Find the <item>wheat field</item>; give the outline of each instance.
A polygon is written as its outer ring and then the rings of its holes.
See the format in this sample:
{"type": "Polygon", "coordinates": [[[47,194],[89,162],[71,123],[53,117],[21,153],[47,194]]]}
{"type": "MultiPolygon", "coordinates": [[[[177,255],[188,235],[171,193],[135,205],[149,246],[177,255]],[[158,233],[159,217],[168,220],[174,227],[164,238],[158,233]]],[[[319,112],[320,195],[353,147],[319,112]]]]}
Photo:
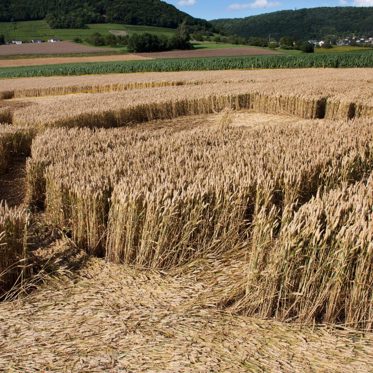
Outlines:
{"type": "MultiPolygon", "coordinates": [[[[229,107],[236,110],[247,109],[262,113],[283,114],[293,115],[304,118],[351,119],[358,117],[371,117],[373,108],[373,82],[369,80],[368,69],[363,69],[348,79],[342,74],[336,74],[335,79],[328,80],[324,74],[320,74],[319,70],[305,71],[304,78],[297,78],[298,84],[294,86],[292,78],[288,71],[274,71],[259,75],[255,72],[246,73],[236,72],[227,75],[214,72],[204,74],[204,81],[200,73],[191,73],[187,81],[185,73],[171,75],[170,86],[165,86],[163,73],[145,86],[152,87],[150,95],[142,82],[143,88],[104,93],[90,94],[82,93],[39,97],[39,92],[34,92],[38,96],[22,99],[29,105],[14,112],[12,120],[15,125],[38,127],[78,126],[103,127],[116,127],[158,119],[170,119],[182,116],[217,112],[229,107]]],[[[137,85],[128,79],[122,85],[126,88],[137,85]]],[[[100,91],[98,84],[93,92],[100,91]]],[[[101,85],[103,90],[108,89],[106,85],[101,85]]],[[[80,92],[75,85],[75,91],[80,92]]]]}
{"type": "MultiPolygon", "coordinates": [[[[222,82],[230,83],[237,82],[251,83],[266,82],[280,82],[284,84],[295,77],[300,84],[306,84],[310,83],[324,87],[331,87],[335,84],[348,83],[349,89],[358,87],[360,89],[368,88],[372,84],[371,69],[300,69],[296,71],[289,69],[280,69],[275,71],[267,70],[216,71],[170,72],[120,74],[50,77],[40,77],[0,80],[0,98],[18,98],[84,93],[100,93],[118,92],[136,88],[141,88],[162,86],[183,85],[204,84],[222,82]]],[[[347,93],[337,89],[333,90],[342,94],[347,93]]]]}
{"type": "MultiPolygon", "coordinates": [[[[235,245],[245,245],[250,273],[248,287],[269,289],[261,277],[280,269],[278,263],[270,263],[279,253],[277,238],[296,228],[289,224],[297,219],[302,207],[314,203],[312,199],[355,183],[367,181],[373,169],[372,120],[357,120],[353,122],[332,122],[303,120],[287,125],[261,125],[253,128],[229,127],[229,113],[223,115],[220,126],[194,128],[192,132],[157,133],[131,129],[107,130],[73,129],[48,130],[33,142],[32,157],[28,164],[28,192],[30,204],[43,205],[47,215],[56,224],[70,229],[74,241],[94,254],[103,253],[112,262],[133,264],[137,266],[166,269],[185,264],[189,261],[212,253],[216,255],[235,245]],[[269,248],[277,248],[272,254],[269,248]]],[[[340,312],[344,313],[346,322],[371,328],[370,319],[373,305],[369,288],[372,280],[370,273],[371,258],[362,258],[362,279],[355,278],[356,272],[347,273],[348,281],[368,291],[367,308],[357,319],[347,313],[349,291],[335,295],[334,301],[341,304],[323,321],[337,323],[340,312]]],[[[284,308],[292,309],[293,317],[306,322],[320,317],[332,300],[323,296],[318,307],[312,301],[308,306],[304,303],[297,312],[292,305],[301,297],[303,281],[309,281],[306,271],[295,275],[300,284],[289,285],[288,293],[300,293],[294,300],[284,301],[284,308]]],[[[264,296],[262,300],[265,311],[258,309],[259,297],[252,291],[248,291],[256,301],[250,300],[250,307],[242,312],[269,317],[288,318],[279,314],[277,297],[283,298],[277,287],[270,298],[264,296]]],[[[329,247],[330,284],[324,272],[319,273],[329,292],[335,281],[333,270],[339,259],[329,247]]],[[[290,259],[300,260],[300,256],[288,256],[288,237],[282,242],[285,257],[282,261],[290,266],[290,259]]],[[[335,235],[351,233],[337,233],[346,226],[332,223],[335,235]]],[[[277,286],[293,283],[285,277],[277,286]]],[[[311,279],[317,296],[317,279],[311,279]]],[[[319,231],[314,232],[309,241],[315,240],[319,231]]],[[[317,255],[320,248],[317,244],[312,255],[317,255]]],[[[247,301],[234,299],[240,304],[247,301]]],[[[307,301],[312,293],[307,292],[307,301]]]]}
{"type": "Polygon", "coordinates": [[[227,371],[230,360],[235,371],[301,372],[306,371],[343,372],[346,367],[363,372],[373,363],[372,343],[373,319],[373,198],[373,90],[372,69],[336,70],[306,70],[191,72],[0,80],[4,124],[0,124],[0,181],[11,178],[20,158],[25,163],[24,182],[25,198],[19,206],[7,207],[7,189],[0,186],[0,264],[1,296],[17,287],[35,289],[28,282],[45,284],[26,298],[0,303],[0,319],[8,347],[0,343],[0,369],[7,364],[12,349],[16,355],[11,371],[23,371],[31,357],[31,371],[61,368],[55,357],[72,370],[74,366],[62,349],[78,348],[79,356],[95,351],[91,362],[81,357],[78,365],[82,371],[106,371],[112,362],[114,371],[178,371],[177,364],[195,371],[227,371]],[[98,354],[99,350],[124,348],[120,338],[109,342],[106,333],[124,333],[132,325],[126,317],[126,302],[136,302],[129,311],[138,326],[155,316],[159,323],[166,308],[167,332],[151,323],[133,340],[133,346],[152,357],[150,361],[131,355],[126,369],[124,357],[98,354]],[[218,343],[215,349],[200,340],[187,359],[181,358],[188,339],[187,327],[200,329],[205,322],[210,333],[217,333],[218,343]],[[85,321],[101,339],[95,346],[63,340],[63,329],[70,318],[79,325],[73,333],[79,340],[86,331],[85,321]],[[99,317],[90,323],[79,315],[93,311],[96,293],[106,329],[101,330],[99,317]],[[23,352],[33,341],[32,332],[51,350],[51,356],[40,346],[32,349],[28,358],[23,352]],[[37,329],[23,330],[28,309],[36,314],[37,329]],[[256,347],[254,339],[271,341],[266,349],[256,347]],[[22,342],[5,328],[17,328],[18,322],[22,342]],[[311,348],[314,355],[302,361],[303,349],[311,348]],[[119,328],[113,306],[126,321],[119,328]],[[225,339],[220,336],[224,324],[232,326],[225,339]],[[57,338],[56,343],[42,333],[49,328],[57,338]],[[152,329],[154,334],[149,344],[140,342],[152,329]],[[146,300],[146,296],[162,298],[162,305],[146,300]],[[170,355],[173,343],[178,348],[174,360],[170,355]],[[110,293],[110,310],[102,306],[110,293]],[[146,288],[156,282],[157,294],[146,288]],[[333,352],[336,340],[344,346],[333,352]],[[285,351],[294,349],[294,361],[285,351]],[[61,315],[61,323],[54,320],[54,313],[61,315]],[[85,296],[83,288],[93,288],[85,296]],[[355,358],[347,357],[352,348],[355,358]],[[71,303],[78,314],[72,315],[71,303]],[[246,337],[251,329],[253,340],[246,337]],[[170,342],[162,340],[165,332],[170,342]]]}

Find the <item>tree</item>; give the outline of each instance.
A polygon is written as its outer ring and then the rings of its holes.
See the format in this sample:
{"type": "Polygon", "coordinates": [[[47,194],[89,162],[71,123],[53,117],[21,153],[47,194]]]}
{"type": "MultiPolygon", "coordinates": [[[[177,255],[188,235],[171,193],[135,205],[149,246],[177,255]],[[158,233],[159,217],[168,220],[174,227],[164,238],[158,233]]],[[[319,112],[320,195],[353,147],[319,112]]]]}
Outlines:
{"type": "Polygon", "coordinates": [[[331,49],[332,47],[331,41],[330,40],[326,40],[322,46],[322,48],[327,49],[331,49]]]}
{"type": "Polygon", "coordinates": [[[324,40],[328,43],[332,45],[336,45],[338,40],[338,38],[334,35],[328,35],[326,36],[325,36],[324,40]]]}
{"type": "Polygon", "coordinates": [[[105,37],[105,45],[107,45],[113,47],[117,46],[118,44],[118,40],[116,36],[112,34],[110,34],[105,37]]]}
{"type": "Polygon", "coordinates": [[[282,11],[262,14],[245,18],[216,20],[211,22],[220,32],[225,32],[229,34],[236,34],[245,37],[263,37],[268,39],[269,34],[278,40],[282,36],[287,36],[305,41],[313,39],[318,40],[323,40],[327,35],[331,35],[339,37],[352,34],[363,35],[367,35],[372,32],[373,16],[373,7],[324,7],[317,8],[282,11]]]}
{"type": "Polygon", "coordinates": [[[4,45],[5,43],[5,38],[3,34],[0,34],[0,45],[4,45]]]}
{"type": "Polygon", "coordinates": [[[40,20],[45,19],[48,14],[50,20],[54,20],[54,25],[59,27],[64,26],[71,27],[72,23],[75,26],[81,24],[80,18],[84,24],[93,23],[113,22],[165,27],[176,28],[185,20],[194,32],[209,30],[213,30],[213,26],[205,20],[194,18],[171,5],[163,1],[157,0],[43,0],[0,0],[0,21],[5,22],[17,21],[40,20]]]}
{"type": "Polygon", "coordinates": [[[200,33],[195,33],[191,36],[193,40],[198,41],[203,41],[204,39],[203,35],[200,33]]]}
{"type": "Polygon", "coordinates": [[[300,50],[305,53],[314,53],[314,44],[308,42],[304,42],[300,44],[300,50]]]}
{"type": "Polygon", "coordinates": [[[294,44],[294,40],[292,38],[284,36],[285,37],[281,37],[279,43],[281,48],[288,49],[293,48],[294,44]]]}
{"type": "Polygon", "coordinates": [[[190,34],[186,19],[183,20],[183,21],[178,27],[176,31],[176,33],[177,37],[181,39],[181,40],[190,41],[190,34]]]}
{"type": "Polygon", "coordinates": [[[131,35],[128,39],[128,50],[131,52],[135,52],[139,53],[146,52],[155,52],[171,50],[176,49],[190,49],[190,43],[186,42],[176,35],[170,38],[163,35],[160,36],[148,33],[142,34],[135,34],[131,35]]]}
{"type": "Polygon", "coordinates": [[[267,47],[268,45],[268,40],[266,38],[256,37],[249,37],[247,41],[248,45],[254,46],[267,47]]]}
{"type": "Polygon", "coordinates": [[[222,42],[222,39],[220,35],[216,35],[218,36],[215,36],[213,40],[215,41],[213,42],[220,43],[222,42]]]}
{"type": "Polygon", "coordinates": [[[236,35],[232,35],[227,37],[227,42],[233,44],[242,45],[247,43],[246,39],[245,39],[241,37],[236,35]]]}
{"type": "Polygon", "coordinates": [[[97,32],[93,34],[87,39],[87,41],[90,45],[91,44],[95,46],[105,46],[106,44],[105,37],[104,39],[103,35],[97,32]]]}
{"type": "Polygon", "coordinates": [[[170,41],[170,49],[178,49],[183,50],[192,49],[193,46],[190,42],[191,38],[186,20],[184,20],[179,26],[176,31],[176,35],[172,37],[170,41]]]}
{"type": "Polygon", "coordinates": [[[156,52],[168,49],[168,45],[165,45],[165,41],[161,38],[156,35],[148,33],[142,34],[134,34],[129,38],[128,43],[128,50],[131,52],[135,52],[139,53],[146,52],[156,52]]]}

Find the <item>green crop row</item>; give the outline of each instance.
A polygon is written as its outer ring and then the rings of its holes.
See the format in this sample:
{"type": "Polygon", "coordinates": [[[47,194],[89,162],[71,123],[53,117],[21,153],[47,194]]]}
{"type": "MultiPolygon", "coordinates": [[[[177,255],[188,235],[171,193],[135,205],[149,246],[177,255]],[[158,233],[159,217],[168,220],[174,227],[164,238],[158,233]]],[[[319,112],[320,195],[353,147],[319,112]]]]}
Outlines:
{"type": "Polygon", "coordinates": [[[373,52],[366,52],[362,53],[354,53],[322,55],[278,56],[234,57],[199,58],[179,59],[165,59],[138,61],[85,63],[71,64],[49,65],[27,67],[3,68],[0,69],[0,78],[47,76],[83,75],[90,74],[126,73],[141,72],[159,72],[182,71],[211,70],[250,69],[302,68],[342,68],[365,67],[373,67],[373,52]]]}

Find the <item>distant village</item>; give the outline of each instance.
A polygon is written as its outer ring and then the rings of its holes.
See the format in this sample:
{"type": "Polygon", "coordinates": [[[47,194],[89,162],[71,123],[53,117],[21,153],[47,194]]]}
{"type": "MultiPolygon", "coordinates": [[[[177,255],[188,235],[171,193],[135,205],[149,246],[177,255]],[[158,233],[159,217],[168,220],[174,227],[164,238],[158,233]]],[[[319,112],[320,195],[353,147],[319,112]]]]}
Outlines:
{"type": "MultiPolygon", "coordinates": [[[[39,39],[37,39],[31,40],[32,45],[33,44],[41,44],[46,42],[49,43],[56,43],[61,41],[60,39],[56,39],[52,38],[53,39],[49,39],[46,41],[39,39]]],[[[5,44],[12,45],[10,44],[19,45],[30,43],[20,40],[12,40],[8,42],[5,44]]]]}
{"type": "Polygon", "coordinates": [[[364,37],[350,36],[352,37],[338,38],[328,38],[324,40],[309,40],[308,42],[316,46],[317,47],[325,47],[327,44],[339,46],[363,46],[372,47],[373,45],[373,36],[368,37],[364,37]]]}

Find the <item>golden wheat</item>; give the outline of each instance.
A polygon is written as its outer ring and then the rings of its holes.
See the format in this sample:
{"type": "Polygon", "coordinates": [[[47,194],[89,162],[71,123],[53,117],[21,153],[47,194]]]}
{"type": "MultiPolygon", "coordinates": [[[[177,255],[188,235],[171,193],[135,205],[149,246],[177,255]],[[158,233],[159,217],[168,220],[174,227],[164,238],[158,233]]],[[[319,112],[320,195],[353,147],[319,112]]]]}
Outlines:
{"type": "MultiPolygon", "coordinates": [[[[176,73],[169,74],[170,84],[184,84],[183,86],[161,87],[156,86],[164,83],[167,75],[163,74],[146,83],[144,77],[131,77],[122,87],[148,85],[158,87],[150,89],[135,89],[124,92],[68,95],[63,97],[47,97],[26,99],[32,106],[15,110],[13,120],[15,124],[37,127],[54,126],[69,126],[110,127],[125,126],[135,122],[141,122],[157,119],[175,118],[179,116],[210,113],[228,108],[239,109],[250,109],[257,112],[294,115],[305,118],[350,119],[356,117],[370,117],[373,106],[372,84],[367,77],[367,73],[364,69],[361,73],[357,71],[355,78],[338,78],[324,81],[325,73],[318,76],[315,71],[311,72],[306,71],[304,76],[297,76],[297,84],[293,85],[294,73],[277,72],[253,73],[254,78],[247,72],[233,72],[227,77],[218,72],[211,75],[205,74],[204,81],[200,72],[196,76],[202,80],[193,80],[194,73],[187,81],[185,72],[180,76],[180,80],[174,80],[176,73]]],[[[100,78],[102,91],[116,83],[110,83],[107,87],[100,78]]],[[[85,86],[80,86],[83,91],[85,86]]]]}
{"type": "MultiPolygon", "coordinates": [[[[216,287],[213,301],[236,312],[289,321],[340,323],[363,329],[373,329],[372,291],[371,200],[373,161],[373,92],[369,69],[343,71],[319,70],[278,71],[248,71],[142,74],[79,78],[37,78],[33,80],[15,79],[0,90],[15,97],[23,97],[27,107],[15,107],[12,118],[13,125],[25,128],[46,130],[33,140],[32,157],[27,163],[27,202],[31,207],[43,209],[48,220],[70,234],[75,244],[93,254],[107,257],[109,261],[162,270],[183,266],[203,258],[223,258],[228,251],[239,257],[243,276],[224,274],[225,290],[216,287]],[[268,116],[258,125],[250,123],[245,109],[258,113],[285,114],[303,119],[268,116]],[[159,130],[152,121],[170,119],[169,125],[160,124],[159,130]],[[233,111],[240,111],[240,124],[235,123],[233,111]],[[147,121],[145,126],[134,126],[147,121]]],[[[5,126],[2,142],[7,145],[6,132],[12,127],[5,126]]],[[[2,154],[12,154],[8,145],[3,147],[2,154]]],[[[10,100],[17,106],[20,100],[10,100]]]]}
{"type": "Polygon", "coordinates": [[[12,123],[13,117],[12,112],[10,107],[4,106],[6,107],[0,107],[0,124],[3,123],[12,123]]]}
{"type": "MultiPolygon", "coordinates": [[[[373,257],[372,234],[373,230],[372,219],[372,177],[366,182],[360,182],[351,186],[345,184],[323,195],[320,193],[294,213],[287,210],[284,216],[289,215],[282,222],[279,233],[261,245],[252,245],[249,250],[246,282],[235,285],[241,297],[233,299],[228,296],[225,301],[230,303],[234,302],[233,310],[262,317],[275,317],[281,320],[290,321],[311,322],[315,320],[334,324],[342,322],[353,327],[371,330],[373,326],[373,257]]],[[[269,220],[265,221],[266,217],[261,216],[268,229],[272,229],[269,220]]]]}
{"type": "Polygon", "coordinates": [[[2,125],[0,123],[0,175],[6,172],[11,161],[18,156],[22,155],[25,156],[29,155],[31,146],[32,139],[35,134],[35,131],[29,128],[17,128],[6,124],[2,125]]]}
{"type": "MultiPolygon", "coordinates": [[[[232,83],[236,82],[255,83],[262,82],[275,83],[281,81],[283,85],[296,81],[298,86],[309,85],[311,81],[316,86],[320,81],[327,91],[340,92],[339,87],[347,83],[350,89],[360,88],[371,85],[371,69],[297,69],[296,71],[288,69],[279,69],[275,71],[271,70],[212,71],[176,72],[119,74],[76,76],[20,78],[4,80],[0,80],[0,98],[18,98],[54,95],[62,95],[74,93],[93,93],[117,91],[143,87],[154,87],[158,85],[187,84],[208,84],[220,82],[232,83]]],[[[346,94],[345,90],[341,91],[346,94]]]]}
{"type": "MultiPolygon", "coordinates": [[[[351,301],[347,293],[332,295],[333,270],[338,250],[325,245],[325,261],[314,263],[309,272],[296,269],[303,256],[311,260],[317,254],[318,246],[312,248],[305,239],[304,248],[299,242],[294,244],[300,251],[292,261],[294,248],[288,249],[289,235],[306,205],[313,206],[313,198],[327,198],[329,191],[367,179],[373,168],[373,135],[371,131],[372,120],[357,120],[349,122],[303,121],[288,124],[274,123],[250,128],[230,126],[229,114],[224,114],[219,126],[201,126],[190,131],[173,132],[168,129],[157,131],[135,128],[106,130],[74,129],[48,130],[34,141],[31,158],[28,164],[28,185],[30,201],[45,206],[47,214],[56,225],[70,229],[75,243],[95,254],[105,254],[110,261],[129,263],[144,267],[169,268],[212,253],[218,255],[237,245],[247,247],[245,270],[248,274],[245,283],[232,284],[234,300],[222,299],[222,303],[234,303],[234,309],[244,313],[289,320],[293,318],[308,322],[321,319],[328,322],[345,321],[359,327],[372,328],[368,321],[372,309],[366,303],[351,318],[341,307],[342,298],[345,305],[351,301]],[[318,270],[322,274],[326,288],[323,299],[311,302],[318,286],[318,270]],[[308,282],[311,290],[303,292],[294,285],[295,277],[299,283],[308,282]],[[293,266],[286,278],[279,261],[283,261],[283,266],[293,266]],[[326,310],[332,296],[338,306],[326,310]],[[286,298],[282,298],[286,285],[289,289],[286,298]],[[328,265],[329,271],[324,271],[323,264],[328,265]]],[[[359,283],[353,293],[369,293],[369,277],[365,280],[352,278],[348,281],[359,283]]],[[[362,254],[355,257],[346,256],[342,265],[352,268],[358,259],[366,262],[362,254]]],[[[302,234],[298,231],[294,238],[302,241],[302,234]]],[[[361,273],[367,274],[367,266],[362,264],[361,273]]]]}
{"type": "Polygon", "coordinates": [[[25,273],[24,267],[25,268],[27,256],[26,242],[27,236],[27,228],[29,219],[29,215],[24,208],[10,208],[5,204],[1,202],[0,205],[0,297],[2,295],[17,283],[21,282],[25,273]]]}
{"type": "MultiPolygon", "coordinates": [[[[222,183],[222,190],[233,181],[236,174],[242,179],[251,173],[254,181],[245,180],[244,185],[258,185],[255,199],[259,206],[271,207],[272,200],[277,198],[287,206],[297,201],[301,204],[314,195],[319,187],[330,188],[341,180],[351,181],[362,176],[370,167],[370,149],[366,144],[371,139],[369,122],[357,123],[359,133],[351,124],[319,122],[316,126],[309,123],[299,127],[265,126],[257,130],[235,129],[223,132],[212,129],[202,129],[188,135],[178,134],[157,136],[133,130],[94,131],[86,130],[63,130],[56,132],[48,132],[36,140],[33,147],[33,157],[28,166],[30,196],[34,194],[40,198],[33,185],[41,184],[40,175],[45,175],[47,209],[53,211],[52,215],[56,220],[62,213],[68,215],[59,222],[71,220],[71,207],[76,205],[75,197],[81,199],[82,209],[106,211],[108,196],[120,180],[125,177],[123,188],[134,193],[141,193],[142,185],[146,189],[149,182],[167,190],[164,186],[170,183],[170,193],[181,188],[187,189],[189,184],[203,186],[206,181],[215,187],[222,183]],[[204,181],[206,174],[222,179],[204,181]],[[279,186],[284,195],[273,196],[279,186]],[[309,140],[315,142],[312,147],[306,145],[309,140]],[[336,137],[336,133],[344,135],[342,140],[336,137]],[[361,169],[356,169],[359,164],[365,165],[361,169]],[[356,173],[351,176],[350,167],[356,173]],[[164,179],[153,179],[162,175],[164,179]],[[55,138],[51,142],[51,133],[55,138]],[[245,168],[241,162],[246,162],[245,168]]],[[[87,232],[88,221],[81,226],[82,231],[87,232]]],[[[88,215],[98,218],[102,214],[97,212],[88,215]]],[[[85,215],[78,213],[76,219],[85,215]]]]}

